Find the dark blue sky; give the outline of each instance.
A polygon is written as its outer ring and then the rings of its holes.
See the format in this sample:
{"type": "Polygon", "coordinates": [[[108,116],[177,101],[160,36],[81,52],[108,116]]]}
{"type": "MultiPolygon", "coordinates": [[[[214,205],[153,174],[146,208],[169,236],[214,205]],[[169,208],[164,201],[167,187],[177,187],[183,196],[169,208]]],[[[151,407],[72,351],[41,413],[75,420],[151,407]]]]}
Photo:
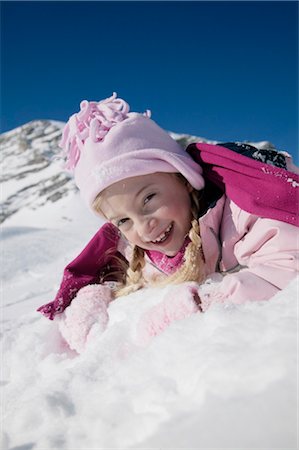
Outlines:
{"type": "Polygon", "coordinates": [[[136,1],[130,2],[73,1],[63,2],[2,2],[1,71],[1,132],[6,131],[34,119],[52,119],[66,121],[70,114],[77,111],[81,100],[98,100],[110,96],[114,90],[131,105],[131,109],[142,112],[147,108],[152,110],[152,118],[166,129],[222,141],[235,140],[270,140],[279,148],[296,155],[298,147],[298,3],[285,1],[179,2],[136,1]]]}

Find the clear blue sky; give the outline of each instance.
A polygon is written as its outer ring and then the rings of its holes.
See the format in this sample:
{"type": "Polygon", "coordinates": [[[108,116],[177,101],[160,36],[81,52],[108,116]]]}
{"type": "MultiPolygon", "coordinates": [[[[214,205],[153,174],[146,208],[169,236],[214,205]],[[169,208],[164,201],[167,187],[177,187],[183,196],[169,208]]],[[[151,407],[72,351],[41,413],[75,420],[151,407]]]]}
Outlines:
{"type": "Polygon", "coordinates": [[[66,121],[70,114],[77,111],[81,100],[98,100],[110,96],[114,90],[131,105],[131,109],[142,112],[147,108],[152,110],[152,118],[166,129],[181,133],[188,133],[222,141],[245,140],[269,140],[279,148],[296,155],[298,148],[298,3],[294,1],[174,2],[113,1],[21,2],[1,2],[1,47],[1,94],[2,100],[1,133],[34,119],[50,119],[66,121]]]}

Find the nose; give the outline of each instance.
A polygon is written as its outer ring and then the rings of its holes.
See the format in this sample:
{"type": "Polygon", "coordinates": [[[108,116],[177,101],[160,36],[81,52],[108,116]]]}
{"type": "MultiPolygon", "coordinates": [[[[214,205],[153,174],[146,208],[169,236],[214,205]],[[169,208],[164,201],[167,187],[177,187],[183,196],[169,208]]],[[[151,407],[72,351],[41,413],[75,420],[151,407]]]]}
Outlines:
{"type": "Polygon", "coordinates": [[[137,220],[136,224],[136,228],[139,235],[141,238],[151,240],[152,238],[152,234],[154,230],[157,225],[157,221],[156,218],[152,217],[144,217],[137,220]]]}

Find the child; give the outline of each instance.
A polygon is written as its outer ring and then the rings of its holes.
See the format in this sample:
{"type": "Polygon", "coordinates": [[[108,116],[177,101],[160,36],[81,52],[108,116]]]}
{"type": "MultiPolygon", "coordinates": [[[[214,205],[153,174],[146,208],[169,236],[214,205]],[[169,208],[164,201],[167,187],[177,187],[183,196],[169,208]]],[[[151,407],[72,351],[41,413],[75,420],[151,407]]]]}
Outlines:
{"type": "MultiPolygon", "coordinates": [[[[291,162],[289,155],[269,150],[259,150],[249,145],[231,143],[218,145],[200,143],[189,145],[186,151],[152,120],[148,111],[144,114],[129,112],[129,105],[114,95],[100,102],[82,101],[80,113],[72,115],[64,129],[61,145],[67,160],[67,168],[73,171],[76,184],[89,207],[107,221],[77,258],[66,267],[60,288],[54,301],[38,309],[50,319],[63,312],[61,330],[71,347],[80,352],[93,324],[98,320],[104,330],[108,320],[107,305],[114,297],[127,294],[145,286],[183,283],[189,294],[184,306],[169,298],[163,306],[163,313],[168,315],[165,323],[197,311],[205,311],[212,302],[242,303],[246,300],[266,300],[282,289],[295,277],[298,270],[297,261],[298,192],[299,177],[289,170],[291,162]],[[207,278],[217,280],[208,292],[204,282],[207,278]],[[174,308],[179,308],[182,314],[177,314],[174,308]]],[[[155,308],[152,312],[152,322],[160,313],[155,308]]]]}

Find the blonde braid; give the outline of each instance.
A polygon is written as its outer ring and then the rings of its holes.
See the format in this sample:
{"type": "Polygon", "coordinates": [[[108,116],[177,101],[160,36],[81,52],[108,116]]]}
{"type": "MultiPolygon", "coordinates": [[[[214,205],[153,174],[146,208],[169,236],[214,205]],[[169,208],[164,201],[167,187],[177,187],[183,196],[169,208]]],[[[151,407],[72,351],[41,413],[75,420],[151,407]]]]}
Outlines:
{"type": "Polygon", "coordinates": [[[136,291],[144,286],[144,280],[142,271],[145,265],[144,250],[137,246],[134,246],[133,251],[132,257],[126,274],[126,279],[125,284],[116,290],[115,297],[119,297],[125,295],[127,295],[135,291],[136,291]]]}

